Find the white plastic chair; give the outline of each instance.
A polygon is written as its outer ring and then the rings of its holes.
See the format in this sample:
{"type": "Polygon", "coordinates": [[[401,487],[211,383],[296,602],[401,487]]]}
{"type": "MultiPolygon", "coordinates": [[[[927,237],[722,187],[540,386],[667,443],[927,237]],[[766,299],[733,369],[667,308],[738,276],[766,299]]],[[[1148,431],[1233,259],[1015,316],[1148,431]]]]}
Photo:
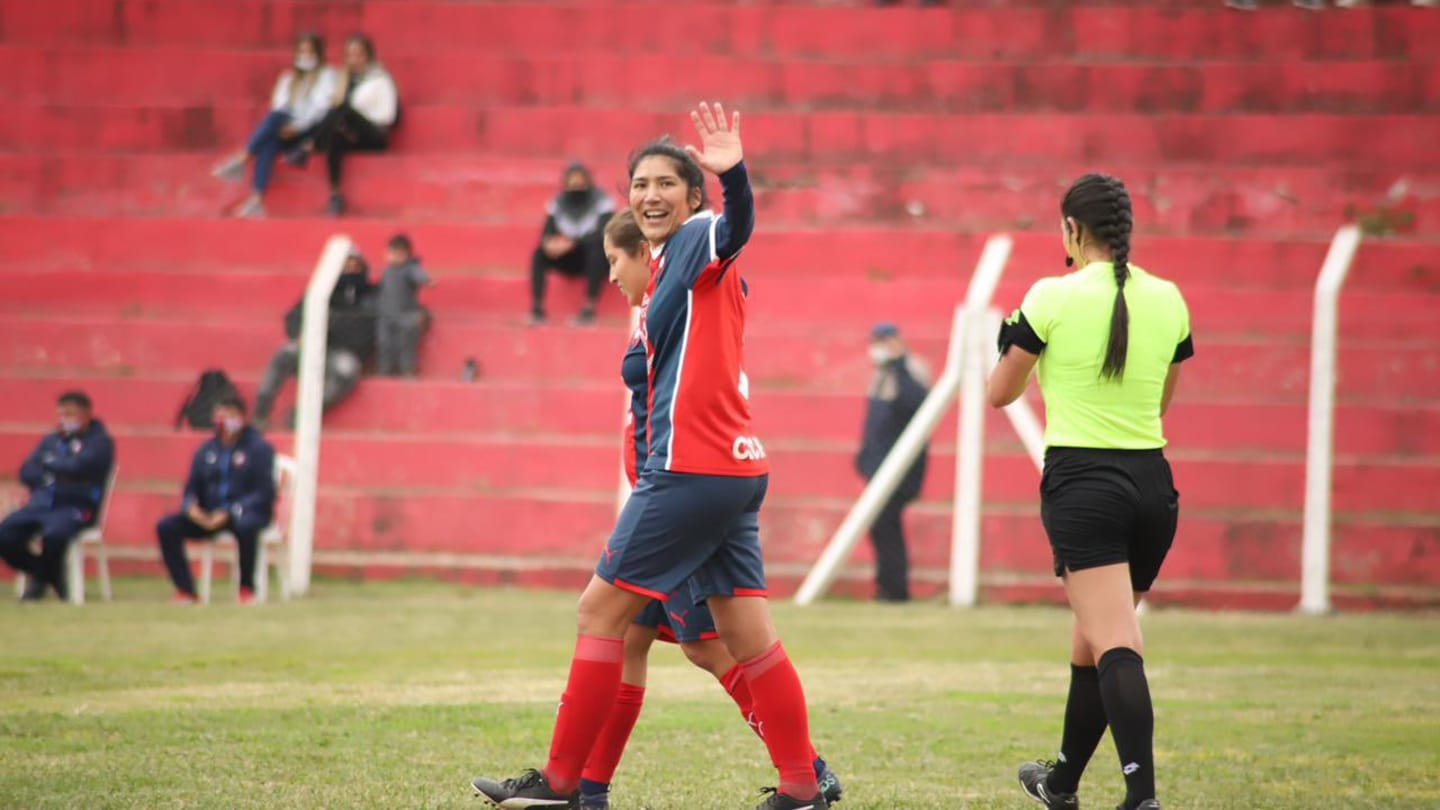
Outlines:
{"type": "MultiPolygon", "coordinates": [[[[107,554],[103,539],[103,530],[111,499],[114,492],[118,468],[118,462],[112,466],[107,478],[105,492],[93,526],[82,529],[68,547],[64,560],[64,565],[69,602],[76,605],[83,605],[85,601],[85,549],[90,546],[95,552],[102,599],[109,602],[113,599],[107,554]]],[[[15,577],[17,594],[23,594],[27,583],[27,575],[20,573],[15,577]]]]}
{"type": "MultiPolygon", "coordinates": [[[[282,600],[288,600],[290,593],[288,581],[288,542],[283,528],[288,521],[283,519],[282,508],[288,513],[288,505],[292,498],[297,469],[295,460],[289,456],[276,453],[273,472],[276,483],[277,500],[272,521],[259,535],[256,563],[256,601],[264,603],[268,596],[269,566],[274,566],[282,600]]],[[[237,540],[230,531],[222,531],[209,540],[192,541],[201,543],[198,594],[201,604],[208,604],[210,600],[216,547],[223,545],[229,551],[224,560],[230,564],[232,585],[238,595],[240,580],[237,540]]]]}

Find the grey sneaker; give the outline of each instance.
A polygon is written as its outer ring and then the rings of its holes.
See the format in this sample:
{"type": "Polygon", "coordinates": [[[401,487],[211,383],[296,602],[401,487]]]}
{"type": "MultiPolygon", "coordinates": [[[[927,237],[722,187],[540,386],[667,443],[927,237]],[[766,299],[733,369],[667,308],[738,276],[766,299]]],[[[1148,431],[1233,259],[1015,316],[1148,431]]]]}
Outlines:
{"type": "Polygon", "coordinates": [[[757,810],[828,810],[828,804],[823,794],[818,793],[811,799],[797,799],[787,794],[781,793],[776,788],[763,788],[762,792],[769,794],[768,798],[754,809],[757,810]]]}
{"type": "Polygon", "coordinates": [[[1018,775],[1019,781],[1026,796],[1046,807],[1049,810],[1078,810],[1080,805],[1076,794],[1052,791],[1048,785],[1048,778],[1054,766],[1053,762],[1037,761],[1024,763],[1019,769],[1018,775]]]}
{"type": "Polygon", "coordinates": [[[482,777],[472,780],[472,785],[478,793],[503,810],[520,810],[524,808],[556,807],[571,808],[577,804],[577,797],[573,795],[562,795],[552,789],[543,773],[531,768],[517,777],[497,782],[482,777]]]}
{"type": "Polygon", "coordinates": [[[246,162],[246,155],[235,155],[215,166],[212,172],[212,177],[229,182],[239,182],[243,177],[243,173],[246,162]]]}
{"type": "Polygon", "coordinates": [[[266,214],[261,198],[257,195],[250,195],[245,201],[237,210],[235,216],[239,218],[264,218],[266,214]]]}

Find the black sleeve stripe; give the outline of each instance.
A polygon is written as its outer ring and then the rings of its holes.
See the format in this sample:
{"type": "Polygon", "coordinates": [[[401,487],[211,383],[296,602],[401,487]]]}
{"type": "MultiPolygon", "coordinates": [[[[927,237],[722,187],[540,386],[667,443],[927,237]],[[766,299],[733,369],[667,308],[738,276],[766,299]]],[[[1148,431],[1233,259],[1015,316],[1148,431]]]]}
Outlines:
{"type": "Polygon", "coordinates": [[[1187,336],[1184,340],[1177,345],[1171,364],[1182,362],[1192,357],[1195,354],[1192,336],[1187,336]]]}
{"type": "Polygon", "coordinates": [[[1029,323],[1023,312],[1018,312],[1018,320],[1014,323],[1009,325],[1010,335],[1010,343],[1032,354],[1039,355],[1044,349],[1046,345],[1029,323]]]}

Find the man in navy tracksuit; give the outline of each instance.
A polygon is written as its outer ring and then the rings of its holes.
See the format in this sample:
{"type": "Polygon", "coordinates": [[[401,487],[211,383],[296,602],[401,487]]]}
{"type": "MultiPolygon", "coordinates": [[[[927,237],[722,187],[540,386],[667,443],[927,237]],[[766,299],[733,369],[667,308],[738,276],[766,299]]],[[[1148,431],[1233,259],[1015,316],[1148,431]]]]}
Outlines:
{"type": "Polygon", "coordinates": [[[79,390],[63,393],[57,402],[58,430],[45,436],[21,467],[20,479],[30,491],[29,503],[0,522],[0,557],[14,569],[29,576],[23,600],[41,600],[48,585],[64,600],[67,596],[63,567],[65,552],[80,530],[93,522],[104,497],[104,489],[114,461],[114,444],[102,422],[93,418],[91,399],[79,390]],[[41,538],[41,553],[37,556],[30,551],[30,543],[37,533],[41,538]]]}
{"type": "Polygon", "coordinates": [[[200,446],[193,459],[180,512],[163,518],[156,527],[161,552],[176,592],[173,602],[192,603],[198,601],[184,545],[187,539],[213,538],[220,531],[228,531],[235,536],[239,550],[240,582],[239,602],[247,604],[254,601],[254,581],[259,535],[272,519],[276,493],[273,474],[275,452],[256,429],[246,423],[244,402],[237,396],[221,397],[214,406],[215,436],[200,446]]]}

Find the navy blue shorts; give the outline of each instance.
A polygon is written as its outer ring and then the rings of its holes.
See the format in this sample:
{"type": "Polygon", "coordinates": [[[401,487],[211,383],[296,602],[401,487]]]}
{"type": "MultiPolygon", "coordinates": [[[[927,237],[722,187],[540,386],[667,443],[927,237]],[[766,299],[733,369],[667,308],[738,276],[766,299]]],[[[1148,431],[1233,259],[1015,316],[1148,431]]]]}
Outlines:
{"type": "Polygon", "coordinates": [[[712,614],[704,601],[695,601],[692,590],[687,583],[665,600],[651,600],[635,619],[635,624],[657,630],[660,640],[675,643],[683,643],[714,639],[719,638],[712,614]]]}
{"type": "Polygon", "coordinates": [[[646,471],[627,501],[597,565],[595,574],[613,585],[662,601],[686,587],[694,603],[702,603],[710,596],[765,596],[766,584],[760,548],[758,518],[768,485],[768,476],[734,477],[646,471]]]}

